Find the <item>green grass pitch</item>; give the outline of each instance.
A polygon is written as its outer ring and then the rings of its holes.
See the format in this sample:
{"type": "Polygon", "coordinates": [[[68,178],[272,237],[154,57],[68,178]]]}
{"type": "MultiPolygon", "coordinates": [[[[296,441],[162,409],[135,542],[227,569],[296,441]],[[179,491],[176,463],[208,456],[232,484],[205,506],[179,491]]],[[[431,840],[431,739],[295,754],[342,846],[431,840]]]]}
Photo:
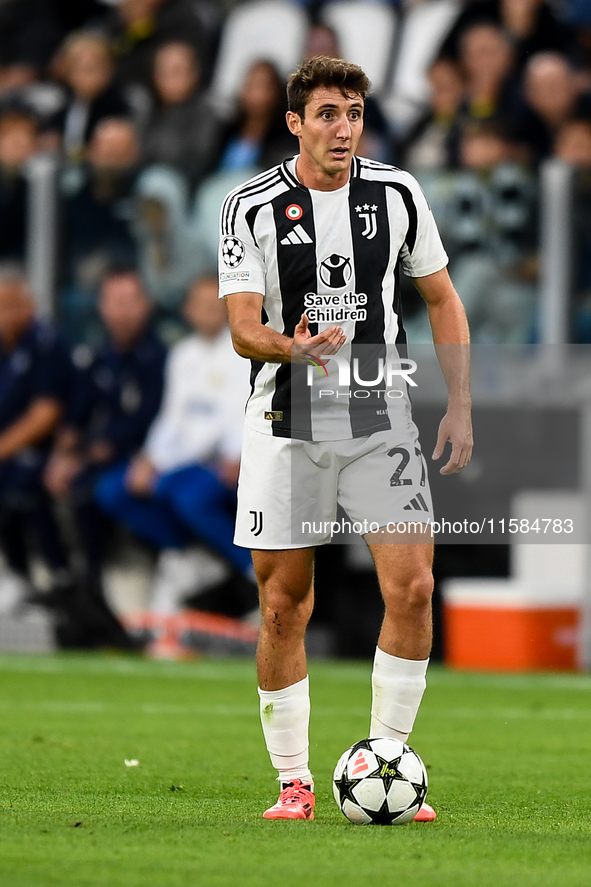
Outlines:
{"type": "Polygon", "coordinates": [[[0,887],[270,887],[302,884],[326,887],[506,887],[588,887],[591,883],[591,677],[571,675],[506,676],[461,674],[433,668],[412,741],[430,769],[430,800],[439,812],[437,823],[389,827],[356,827],[346,821],[332,800],[331,772],[341,752],[367,733],[370,664],[318,662],[311,665],[312,702],[311,753],[317,784],[317,819],[313,822],[266,822],[260,814],[276,798],[277,787],[262,743],[253,662],[212,660],[185,664],[148,662],[128,657],[70,656],[46,657],[2,656],[0,664],[0,887]],[[125,759],[138,759],[139,766],[126,767],[125,759]]]}

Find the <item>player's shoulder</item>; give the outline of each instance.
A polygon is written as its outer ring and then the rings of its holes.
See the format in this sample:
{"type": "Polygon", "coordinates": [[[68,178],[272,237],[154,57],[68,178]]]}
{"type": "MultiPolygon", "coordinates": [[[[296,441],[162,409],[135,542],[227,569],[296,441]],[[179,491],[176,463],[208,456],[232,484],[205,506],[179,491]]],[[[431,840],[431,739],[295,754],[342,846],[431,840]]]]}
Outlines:
{"type": "Polygon", "coordinates": [[[414,176],[407,171],[393,165],[363,157],[356,157],[355,160],[357,167],[357,174],[362,179],[403,184],[414,189],[420,187],[418,182],[414,176]]]}
{"type": "Polygon", "coordinates": [[[241,184],[229,191],[225,199],[226,203],[232,201],[253,196],[263,195],[267,192],[273,190],[277,184],[284,180],[285,176],[284,164],[282,163],[268,169],[250,178],[241,184]]]}

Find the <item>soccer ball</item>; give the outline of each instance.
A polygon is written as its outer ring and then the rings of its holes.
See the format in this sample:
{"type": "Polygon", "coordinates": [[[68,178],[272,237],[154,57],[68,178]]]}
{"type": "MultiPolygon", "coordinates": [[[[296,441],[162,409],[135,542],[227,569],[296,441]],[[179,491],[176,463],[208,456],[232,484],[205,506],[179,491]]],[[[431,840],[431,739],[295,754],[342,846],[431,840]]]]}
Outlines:
{"type": "Polygon", "coordinates": [[[222,257],[224,262],[228,267],[233,268],[237,267],[243,260],[245,253],[245,248],[243,243],[239,238],[232,236],[226,236],[223,241],[222,246],[222,257]]]}
{"type": "Polygon", "coordinates": [[[355,824],[378,824],[387,825],[407,823],[412,820],[420,808],[427,794],[428,778],[423,762],[414,750],[399,740],[392,738],[368,738],[357,743],[343,753],[336,766],[333,777],[333,790],[336,803],[347,818],[355,824]]]}

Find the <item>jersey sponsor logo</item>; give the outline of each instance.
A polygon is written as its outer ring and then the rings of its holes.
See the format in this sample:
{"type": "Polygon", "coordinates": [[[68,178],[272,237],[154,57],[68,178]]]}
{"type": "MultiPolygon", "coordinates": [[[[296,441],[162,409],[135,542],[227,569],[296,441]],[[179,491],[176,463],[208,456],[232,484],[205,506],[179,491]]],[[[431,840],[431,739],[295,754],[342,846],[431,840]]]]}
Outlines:
{"type": "Polygon", "coordinates": [[[287,218],[293,221],[297,221],[301,218],[303,214],[303,210],[301,206],[297,204],[291,204],[285,209],[285,214],[287,218]]]}
{"type": "Polygon", "coordinates": [[[373,239],[377,233],[377,216],[378,206],[374,204],[373,205],[365,204],[363,205],[358,205],[354,208],[360,219],[365,222],[365,227],[361,234],[364,237],[369,240],[373,239]]]}
{"type": "Polygon", "coordinates": [[[221,272],[219,275],[219,279],[220,283],[232,281],[240,282],[243,281],[248,281],[250,278],[250,271],[235,271],[233,272],[221,272]]]}
{"type": "Polygon", "coordinates": [[[272,421],[283,421],[283,411],[265,411],[264,416],[265,420],[272,421]]]}
{"type": "Polygon", "coordinates": [[[312,239],[301,225],[297,224],[294,229],[287,234],[280,242],[283,245],[295,245],[312,243],[312,239]]]}
{"type": "Polygon", "coordinates": [[[346,286],[352,275],[351,259],[337,254],[333,254],[321,261],[319,268],[320,278],[325,285],[332,289],[340,289],[346,286]]]}
{"type": "Polygon", "coordinates": [[[222,243],[222,258],[226,266],[232,268],[236,268],[243,261],[245,254],[245,247],[243,242],[236,236],[225,236],[222,243]]]}
{"type": "Polygon", "coordinates": [[[249,531],[255,536],[259,536],[263,529],[263,511],[258,511],[252,510],[248,513],[253,516],[253,524],[249,531]]]}
{"type": "Polygon", "coordinates": [[[368,301],[366,293],[345,292],[345,293],[331,295],[311,293],[306,293],[304,297],[304,307],[310,323],[326,322],[330,323],[348,321],[362,321],[367,319],[367,309],[364,307],[368,301]]]}

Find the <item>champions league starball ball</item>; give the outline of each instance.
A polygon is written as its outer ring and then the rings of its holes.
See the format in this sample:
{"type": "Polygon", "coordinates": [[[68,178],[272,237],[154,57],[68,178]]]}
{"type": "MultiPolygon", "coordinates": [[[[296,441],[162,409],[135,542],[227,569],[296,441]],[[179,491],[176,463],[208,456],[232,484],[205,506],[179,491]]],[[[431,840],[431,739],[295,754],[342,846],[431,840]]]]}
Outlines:
{"type": "Polygon", "coordinates": [[[421,759],[413,749],[399,740],[391,738],[368,738],[357,743],[343,753],[336,766],[333,777],[333,792],[337,804],[345,816],[353,823],[391,825],[410,822],[418,812],[427,795],[428,779],[426,769],[421,759]]]}
{"type": "Polygon", "coordinates": [[[242,261],[245,254],[245,248],[243,243],[239,238],[232,236],[227,236],[223,239],[222,246],[222,257],[225,265],[230,268],[236,268],[242,261]]]}

